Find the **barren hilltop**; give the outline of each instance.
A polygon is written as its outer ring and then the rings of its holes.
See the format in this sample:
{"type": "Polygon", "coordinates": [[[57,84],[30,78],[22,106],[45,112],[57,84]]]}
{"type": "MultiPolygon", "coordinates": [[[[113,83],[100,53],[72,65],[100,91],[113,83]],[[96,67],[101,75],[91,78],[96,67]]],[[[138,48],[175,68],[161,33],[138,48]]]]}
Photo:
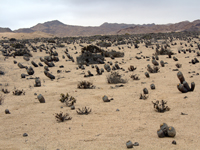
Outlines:
{"type": "MultiPolygon", "coordinates": [[[[153,24],[155,23],[149,24],[138,25],[136,24],[126,24],[108,23],[106,22],[99,26],[94,27],[90,26],[86,27],[80,26],[71,25],[67,25],[57,20],[53,20],[55,21],[49,21],[44,23],[40,23],[30,28],[24,28],[12,31],[18,33],[30,33],[38,31],[43,32],[48,34],[52,34],[59,37],[72,36],[86,36],[101,35],[105,35],[126,34],[138,34],[155,33],[176,32],[184,31],[188,31],[195,32],[200,31],[200,20],[196,20],[192,22],[186,21],[181,22],[173,24],[159,25],[153,24]]],[[[0,28],[0,32],[6,32],[4,31],[11,32],[13,32],[9,29],[5,29],[4,27],[4,30],[0,28]]]]}

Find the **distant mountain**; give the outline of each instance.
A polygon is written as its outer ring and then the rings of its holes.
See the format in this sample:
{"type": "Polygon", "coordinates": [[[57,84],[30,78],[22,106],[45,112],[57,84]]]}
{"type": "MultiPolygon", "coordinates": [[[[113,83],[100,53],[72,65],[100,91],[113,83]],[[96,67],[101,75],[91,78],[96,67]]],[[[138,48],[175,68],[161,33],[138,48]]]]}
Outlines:
{"type": "MultiPolygon", "coordinates": [[[[30,28],[25,28],[16,30],[13,32],[21,33],[21,32],[25,33],[29,33],[37,31],[45,32],[46,33],[53,34],[57,36],[84,36],[99,35],[112,34],[116,34],[119,30],[134,26],[136,25],[134,24],[126,24],[108,23],[106,22],[101,25],[97,27],[93,27],[89,26],[87,27],[79,26],[67,25],[57,20],[53,20],[55,21],[49,21],[44,23],[40,23],[30,28]]],[[[146,25],[140,25],[143,26],[151,26],[155,24],[148,24],[146,25]]]]}
{"type": "Polygon", "coordinates": [[[11,32],[13,31],[9,28],[1,28],[0,26],[0,32],[11,32]]]}
{"type": "MultiPolygon", "coordinates": [[[[52,34],[59,37],[70,36],[82,36],[101,35],[122,34],[127,34],[125,33],[132,34],[155,33],[164,32],[169,32],[190,31],[200,31],[200,20],[196,20],[192,22],[186,21],[181,22],[173,24],[157,25],[153,23],[151,24],[145,24],[141,25],[135,24],[128,24],[120,23],[122,24],[114,23],[110,23],[106,22],[99,26],[93,27],[95,26],[89,26],[85,27],[83,26],[67,25],[57,20],[52,20],[54,21],[49,21],[44,23],[40,23],[30,28],[24,28],[13,31],[16,33],[30,33],[38,31],[50,34],[52,34]]],[[[0,28],[0,32],[4,31],[9,32],[13,32],[8,28],[0,28]],[[5,29],[3,30],[1,31],[1,29],[5,29]]]]}
{"type": "Polygon", "coordinates": [[[188,31],[199,32],[200,30],[200,20],[196,20],[192,22],[186,21],[181,22],[173,24],[161,25],[146,26],[136,26],[130,27],[123,29],[119,30],[118,33],[119,34],[124,34],[126,33],[133,34],[156,33],[162,32],[160,33],[171,32],[175,32],[188,31]]]}

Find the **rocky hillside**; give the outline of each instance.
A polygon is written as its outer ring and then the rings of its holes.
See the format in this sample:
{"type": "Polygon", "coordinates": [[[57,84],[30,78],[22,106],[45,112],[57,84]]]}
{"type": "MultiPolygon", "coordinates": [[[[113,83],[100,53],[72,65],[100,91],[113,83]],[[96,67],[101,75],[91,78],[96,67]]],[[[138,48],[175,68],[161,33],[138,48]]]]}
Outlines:
{"type": "MultiPolygon", "coordinates": [[[[57,20],[53,20],[55,21],[49,21],[44,23],[40,23],[30,28],[24,28],[13,31],[16,33],[30,33],[38,31],[50,34],[52,34],[59,37],[70,36],[85,36],[100,35],[131,34],[135,34],[156,33],[174,32],[187,31],[192,31],[196,32],[200,31],[200,20],[196,20],[192,22],[186,21],[181,22],[173,24],[160,25],[152,24],[145,24],[141,25],[131,24],[127,24],[107,23],[107,22],[102,24],[102,25],[94,27],[90,26],[86,27],[82,26],[67,25],[57,20]]],[[[0,32],[13,32],[8,28],[0,28],[0,32]]]]}
{"type": "Polygon", "coordinates": [[[11,32],[13,31],[9,28],[1,28],[0,26],[0,32],[11,32]]]}
{"type": "MultiPolygon", "coordinates": [[[[24,33],[29,33],[37,31],[45,32],[46,33],[53,34],[57,36],[87,36],[93,35],[112,34],[116,34],[119,30],[134,26],[136,25],[134,24],[123,24],[111,23],[107,23],[107,22],[97,27],[93,27],[89,26],[88,27],[78,26],[66,25],[61,22],[57,20],[52,21],[46,22],[42,24],[40,23],[30,28],[26,28],[15,30],[15,32],[19,33],[23,32],[24,33]]],[[[155,24],[148,24],[146,25],[138,25],[140,26],[144,26],[146,27],[154,25],[155,24]]]]}
{"type": "Polygon", "coordinates": [[[186,21],[173,24],[165,25],[161,25],[145,26],[136,26],[130,27],[123,29],[120,30],[116,33],[121,34],[127,34],[125,33],[132,34],[138,34],[153,33],[157,33],[174,32],[188,31],[192,31],[196,32],[200,31],[200,20],[197,20],[192,22],[186,21]]]}

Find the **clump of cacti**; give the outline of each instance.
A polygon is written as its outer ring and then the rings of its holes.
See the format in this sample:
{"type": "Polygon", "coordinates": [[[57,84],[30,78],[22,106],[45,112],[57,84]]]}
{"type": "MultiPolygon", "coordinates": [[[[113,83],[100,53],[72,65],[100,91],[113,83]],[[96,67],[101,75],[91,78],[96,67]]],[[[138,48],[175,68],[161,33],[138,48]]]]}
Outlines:
{"type": "Polygon", "coordinates": [[[70,115],[68,113],[64,114],[62,113],[64,112],[59,112],[61,113],[56,113],[56,116],[55,117],[58,122],[63,122],[67,120],[71,120],[73,118],[68,116],[70,115]]]}
{"type": "Polygon", "coordinates": [[[77,86],[77,88],[82,89],[93,89],[96,87],[93,85],[94,84],[88,81],[83,81],[79,82],[79,84],[77,86]]]}
{"type": "Polygon", "coordinates": [[[195,87],[195,83],[193,81],[191,84],[191,89],[188,84],[185,80],[184,76],[183,76],[182,72],[179,71],[177,74],[177,76],[180,81],[180,82],[177,86],[177,87],[180,92],[185,93],[193,91],[195,87]]]}
{"type": "Polygon", "coordinates": [[[75,102],[76,104],[76,99],[68,94],[68,92],[65,96],[62,92],[61,94],[60,97],[61,95],[60,102],[67,104],[65,105],[69,107],[70,107],[74,105],[75,102]]]}
{"type": "Polygon", "coordinates": [[[132,78],[134,80],[140,80],[140,79],[136,73],[135,75],[131,75],[130,78],[132,78]]]}
{"type": "Polygon", "coordinates": [[[17,89],[13,91],[13,95],[18,95],[18,96],[22,94],[25,95],[25,93],[22,88],[22,90],[20,90],[17,89]]]}
{"type": "Polygon", "coordinates": [[[151,73],[157,73],[159,71],[159,67],[155,66],[152,68],[148,63],[147,67],[147,71],[149,71],[151,73]]]}
{"type": "Polygon", "coordinates": [[[143,90],[143,94],[140,94],[140,99],[146,100],[148,97],[148,93],[149,95],[147,88],[144,88],[143,90]]]}
{"type": "Polygon", "coordinates": [[[111,74],[107,76],[107,82],[110,84],[125,83],[128,81],[124,79],[122,79],[122,76],[117,72],[111,72],[111,74]]]}
{"type": "Polygon", "coordinates": [[[131,65],[130,66],[128,69],[129,71],[133,71],[137,69],[138,68],[131,65]]]}
{"type": "Polygon", "coordinates": [[[160,128],[161,129],[157,130],[157,134],[159,138],[168,137],[175,137],[176,133],[176,131],[174,127],[170,126],[169,127],[166,123],[162,123],[160,126],[160,128]]]}
{"type": "Polygon", "coordinates": [[[93,110],[88,107],[87,109],[87,107],[83,107],[82,110],[79,108],[78,109],[76,112],[80,115],[87,115],[93,110]]]}
{"type": "Polygon", "coordinates": [[[155,111],[159,112],[163,112],[171,110],[170,109],[167,105],[166,107],[167,101],[162,100],[160,104],[159,103],[158,99],[156,102],[153,102],[152,100],[153,106],[154,104],[155,111]]]}

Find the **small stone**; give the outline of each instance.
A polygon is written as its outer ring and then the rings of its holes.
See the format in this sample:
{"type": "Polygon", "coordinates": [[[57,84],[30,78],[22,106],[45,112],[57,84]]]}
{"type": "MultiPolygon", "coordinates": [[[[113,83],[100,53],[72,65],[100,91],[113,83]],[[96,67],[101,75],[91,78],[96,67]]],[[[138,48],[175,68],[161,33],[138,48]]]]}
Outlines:
{"type": "Polygon", "coordinates": [[[140,143],[136,142],[132,145],[135,146],[139,146],[139,144],[140,143]]]}
{"type": "Polygon", "coordinates": [[[172,144],[176,145],[177,144],[175,140],[174,141],[173,139],[172,144]]]}
{"type": "Polygon", "coordinates": [[[27,137],[28,135],[29,134],[25,133],[24,132],[23,137],[27,137]]]}
{"type": "Polygon", "coordinates": [[[118,109],[116,109],[116,111],[121,111],[118,109]]]}
{"type": "Polygon", "coordinates": [[[126,144],[127,148],[133,148],[133,145],[131,141],[127,141],[126,144]]]}
{"type": "Polygon", "coordinates": [[[75,106],[73,104],[71,107],[71,110],[74,110],[75,108],[75,106]]]}
{"type": "Polygon", "coordinates": [[[110,102],[110,101],[106,95],[105,94],[102,98],[103,101],[106,102],[110,102]]]}
{"type": "Polygon", "coordinates": [[[10,114],[10,112],[7,108],[5,111],[5,114],[10,114]]]}
{"type": "Polygon", "coordinates": [[[181,112],[181,115],[188,115],[188,114],[181,112]]]}

